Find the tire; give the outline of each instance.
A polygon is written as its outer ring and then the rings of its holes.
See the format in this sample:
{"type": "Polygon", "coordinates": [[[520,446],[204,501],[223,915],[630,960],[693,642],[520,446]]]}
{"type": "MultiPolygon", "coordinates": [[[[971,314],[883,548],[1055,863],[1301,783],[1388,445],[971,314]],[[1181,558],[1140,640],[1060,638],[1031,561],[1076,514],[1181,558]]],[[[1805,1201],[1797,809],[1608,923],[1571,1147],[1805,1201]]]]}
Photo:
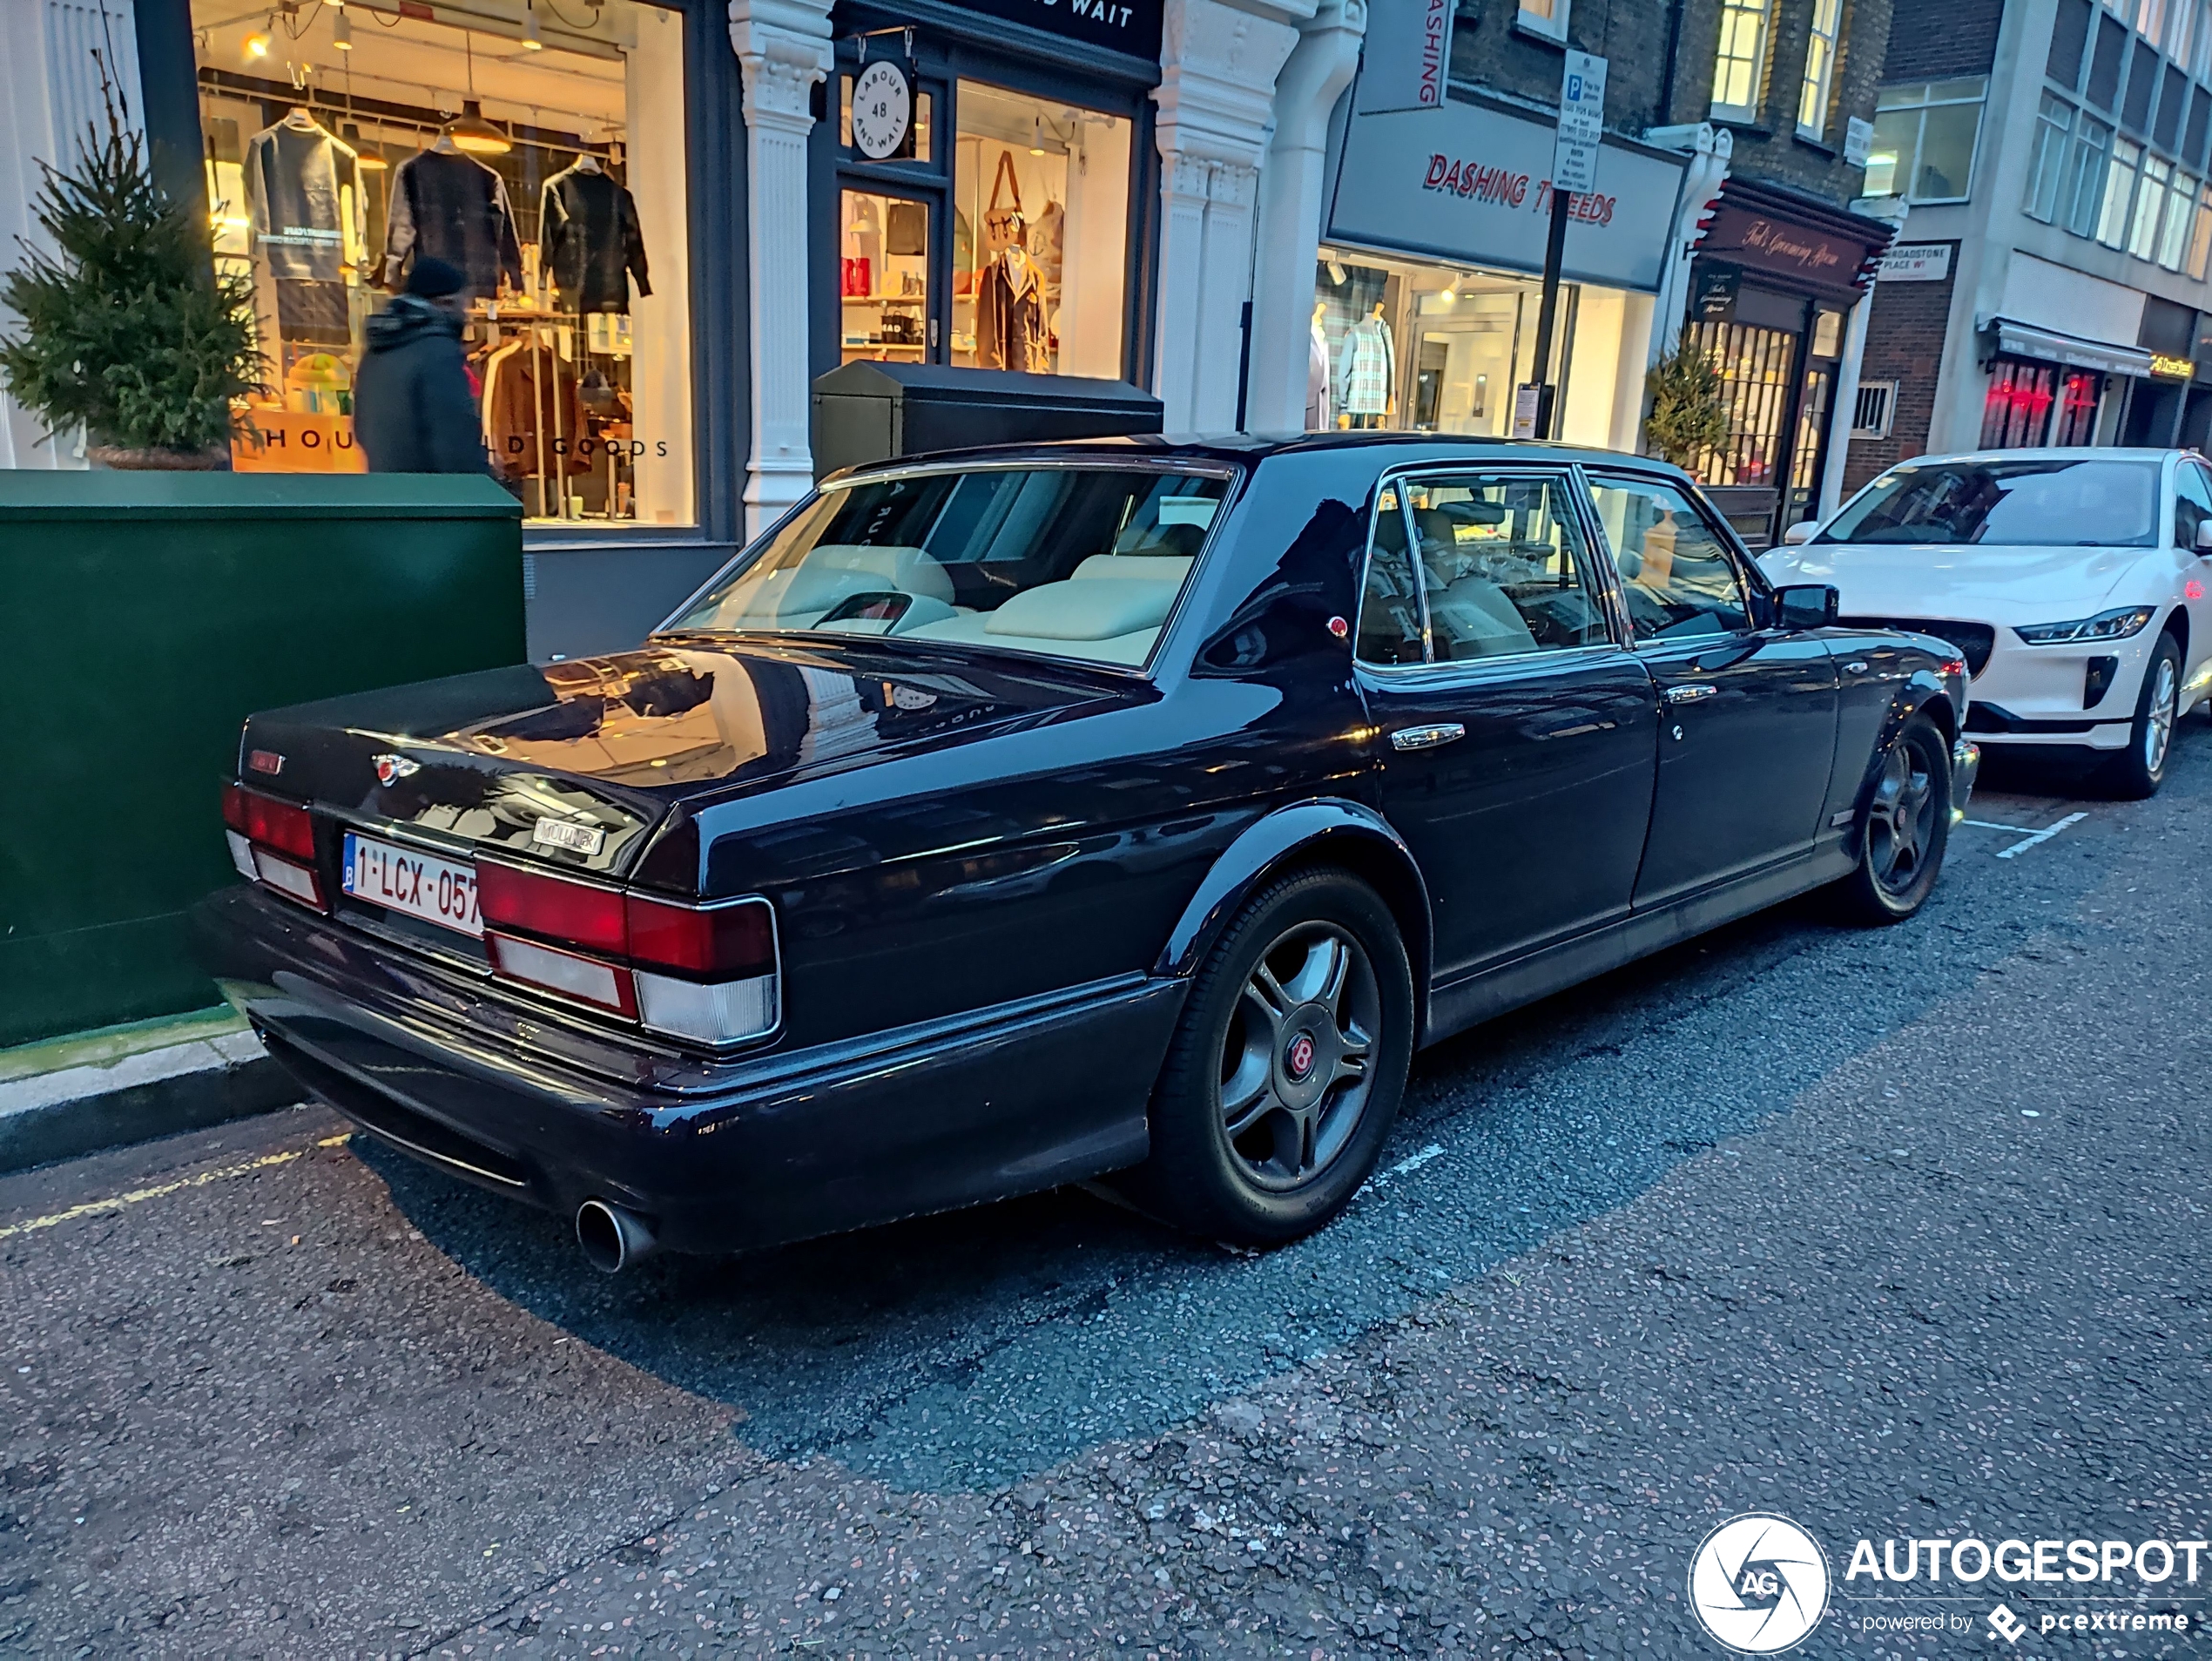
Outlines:
{"type": "Polygon", "coordinates": [[[1855,828],[1858,857],[1853,871],[1836,885],[1834,893],[1846,921],[1878,927],[1902,922],[1917,914],[1934,888],[1946,849],[1952,808],[1950,743],[1939,728],[1925,715],[1915,715],[1904,725],[1886,751],[1871,793],[1855,828]]]}
{"type": "Polygon", "coordinates": [[[2182,658],[2181,650],[2170,632],[2161,635],[2144,672],[2127,749],[2104,764],[2100,781],[2112,796],[2124,800],[2141,800],[2156,793],[2167,773],[2176,722],[2182,658]]]}
{"type": "Polygon", "coordinates": [[[1400,1107],[1413,1040],[1413,989],[1407,953],[1393,915],[1373,890],[1344,873],[1323,869],[1275,881],[1246,903],[1197,973],[1150,1104],[1150,1157],[1119,1182],[1133,1200],[1163,1221],[1206,1238],[1254,1247],[1280,1245],[1321,1227],[1345,1208],[1372,1171],[1400,1107]]]}

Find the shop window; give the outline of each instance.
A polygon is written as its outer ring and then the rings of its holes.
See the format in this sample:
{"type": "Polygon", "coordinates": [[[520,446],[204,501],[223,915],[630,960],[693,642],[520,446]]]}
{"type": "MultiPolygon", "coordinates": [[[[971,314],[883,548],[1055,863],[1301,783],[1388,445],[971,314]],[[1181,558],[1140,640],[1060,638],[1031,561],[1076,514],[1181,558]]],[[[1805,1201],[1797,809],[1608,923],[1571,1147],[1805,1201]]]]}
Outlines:
{"type": "Polygon", "coordinates": [[[518,0],[481,0],[470,11],[368,3],[253,12],[193,0],[199,96],[218,260],[253,282],[266,389],[250,399],[233,461],[243,471],[362,471],[366,463],[353,433],[353,385],[381,311],[421,258],[437,257],[461,268],[469,283],[463,344],[490,466],[521,495],[529,520],[674,525],[693,523],[683,16],[670,10],[614,0],[577,12],[518,0]]]}
{"type": "Polygon", "coordinates": [[[929,349],[929,206],[924,202],[882,193],[847,189],[840,192],[841,255],[840,283],[842,360],[924,361],[929,349]]]}
{"type": "Polygon", "coordinates": [[[1756,120],[1764,64],[1771,0],[1723,0],[1710,112],[1715,118],[1748,122],[1756,120]]]}
{"type": "Polygon", "coordinates": [[[2212,180],[2200,186],[2186,260],[2186,269],[2192,278],[2202,280],[2208,274],[2209,256],[2212,256],[2212,180]]]}
{"type": "MultiPolygon", "coordinates": [[[[2060,372],[2054,365],[2000,358],[1993,366],[1979,445],[1980,449],[2033,448],[2046,443],[2054,408],[2060,395],[2060,372]]],[[[2074,382],[2087,377],[2068,376],[2065,388],[2070,396],[2077,391],[2074,382]]],[[[2048,442],[2087,442],[2051,437],[2048,442]]]]}
{"type": "Polygon", "coordinates": [[[2026,183],[2022,205],[2024,213],[2047,223],[2059,217],[2070,136],[2076,111],[2065,100],[2046,91],[2039,109],[2035,145],[2026,183]]]}
{"type": "Polygon", "coordinates": [[[2104,199],[2096,233],[2097,240],[2116,250],[2124,248],[2141,152],[2140,147],[2128,141],[2115,138],[2107,165],[2104,199]]]}
{"type": "Polygon", "coordinates": [[[2095,429],[2103,386],[2103,376],[2091,372],[2076,371],[2067,374],[2061,385],[2057,419],[2049,442],[2054,445],[2068,447],[2088,446],[2096,443],[2095,429]]]}
{"type": "Polygon", "coordinates": [[[1132,126],[1129,119],[963,80],[956,89],[950,361],[957,366],[1119,379],[1122,372],[1132,126]]]}
{"type": "Polygon", "coordinates": [[[1979,77],[1885,88],[1879,92],[1865,188],[1869,196],[1903,196],[1915,203],[1959,202],[1969,199],[1986,80],[1979,77]]]}
{"type": "Polygon", "coordinates": [[[1746,325],[1715,321],[1695,324],[1683,336],[1703,352],[1720,375],[1730,433],[1723,444],[1696,458],[1690,470],[1703,483],[1715,486],[1774,486],[1779,483],[1777,474],[1784,436],[1791,370],[1798,336],[1791,333],[1746,325]]]}
{"type": "Polygon", "coordinates": [[[1518,0],[1518,20],[1521,27],[1555,40],[1566,40],[1571,0],[1518,0]]]}
{"type": "Polygon", "coordinates": [[[1841,22],[1842,0],[1813,0],[1797,117],[1797,132],[1807,138],[1820,140],[1825,130],[1841,22]]]}

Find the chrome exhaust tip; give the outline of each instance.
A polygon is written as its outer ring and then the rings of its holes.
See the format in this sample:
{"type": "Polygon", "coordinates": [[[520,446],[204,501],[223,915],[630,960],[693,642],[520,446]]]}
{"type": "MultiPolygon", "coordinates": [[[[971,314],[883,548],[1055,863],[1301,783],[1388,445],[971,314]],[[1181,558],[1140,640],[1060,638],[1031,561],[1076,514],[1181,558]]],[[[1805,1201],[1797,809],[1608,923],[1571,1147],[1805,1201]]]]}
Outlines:
{"type": "Polygon", "coordinates": [[[578,1244],[588,1262],[604,1273],[616,1274],[653,1253],[657,1245],[651,1228],[632,1212],[597,1198],[585,1200],[577,1212],[575,1225],[578,1244]]]}

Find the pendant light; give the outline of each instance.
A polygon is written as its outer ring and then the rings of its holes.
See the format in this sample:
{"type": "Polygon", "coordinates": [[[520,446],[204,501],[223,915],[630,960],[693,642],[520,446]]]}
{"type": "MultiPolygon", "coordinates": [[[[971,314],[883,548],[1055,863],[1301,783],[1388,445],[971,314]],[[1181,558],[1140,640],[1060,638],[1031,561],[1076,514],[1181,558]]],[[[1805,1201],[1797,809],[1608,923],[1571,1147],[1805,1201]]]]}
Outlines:
{"type": "Polygon", "coordinates": [[[464,100],[462,115],[447,125],[444,132],[460,150],[475,154],[495,155],[508,153],[514,147],[507,133],[484,118],[479,99],[475,97],[473,78],[473,37],[470,31],[463,30],[469,97],[464,100]]]}
{"type": "Polygon", "coordinates": [[[522,44],[524,50],[529,51],[542,51],[543,45],[539,21],[535,11],[534,0],[530,0],[526,8],[522,44]]]}
{"type": "Polygon", "coordinates": [[[337,51],[350,52],[354,45],[349,20],[342,7],[336,6],[334,0],[334,15],[332,22],[332,44],[337,51]]]}
{"type": "Polygon", "coordinates": [[[1034,157],[1041,157],[1046,154],[1040,117],[1033,113],[1033,131],[1029,153],[1034,157]]]}

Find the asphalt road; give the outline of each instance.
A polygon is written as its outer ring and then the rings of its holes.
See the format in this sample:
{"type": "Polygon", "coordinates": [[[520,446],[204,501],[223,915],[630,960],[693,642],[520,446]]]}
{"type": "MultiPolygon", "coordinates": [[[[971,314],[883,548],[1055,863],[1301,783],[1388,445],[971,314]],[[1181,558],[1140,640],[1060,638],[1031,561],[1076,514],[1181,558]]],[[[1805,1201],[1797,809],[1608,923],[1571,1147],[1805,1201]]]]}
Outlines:
{"type": "Polygon", "coordinates": [[[1265,1257],[1178,1239],[1079,1191],[724,1263],[658,1260],[618,1280],[584,1267],[563,1227],[361,1145],[314,1108],[0,1180],[0,1650],[46,1656],[654,1653],[1720,1655],[1684,1608],[1687,1565],[1709,1529],[1747,1509],[1786,1514],[1825,1547],[1834,1597],[1804,1655],[2195,1654],[2196,1636],[2043,1634],[2041,1616],[2151,1610],[2212,1620],[2212,1582],[2091,1584],[1878,1587],[1844,1570],[1859,1537],[2204,1538],[2212,1522],[2212,1281],[2204,1049],[2212,732],[2192,719],[2165,794],[2145,805],[2064,800],[2049,777],[1998,779],[1958,833],[1938,901],[1905,928],[1852,932],[1801,903],[1734,927],[1459,1039],[1423,1057],[1383,1175],[1331,1230],[1265,1257]],[[1970,1630],[1876,1633],[1869,1617],[1934,1612],[1970,1630]],[[2030,1629],[2009,1646],[1981,1624],[2000,1595],[2030,1629]]]}

